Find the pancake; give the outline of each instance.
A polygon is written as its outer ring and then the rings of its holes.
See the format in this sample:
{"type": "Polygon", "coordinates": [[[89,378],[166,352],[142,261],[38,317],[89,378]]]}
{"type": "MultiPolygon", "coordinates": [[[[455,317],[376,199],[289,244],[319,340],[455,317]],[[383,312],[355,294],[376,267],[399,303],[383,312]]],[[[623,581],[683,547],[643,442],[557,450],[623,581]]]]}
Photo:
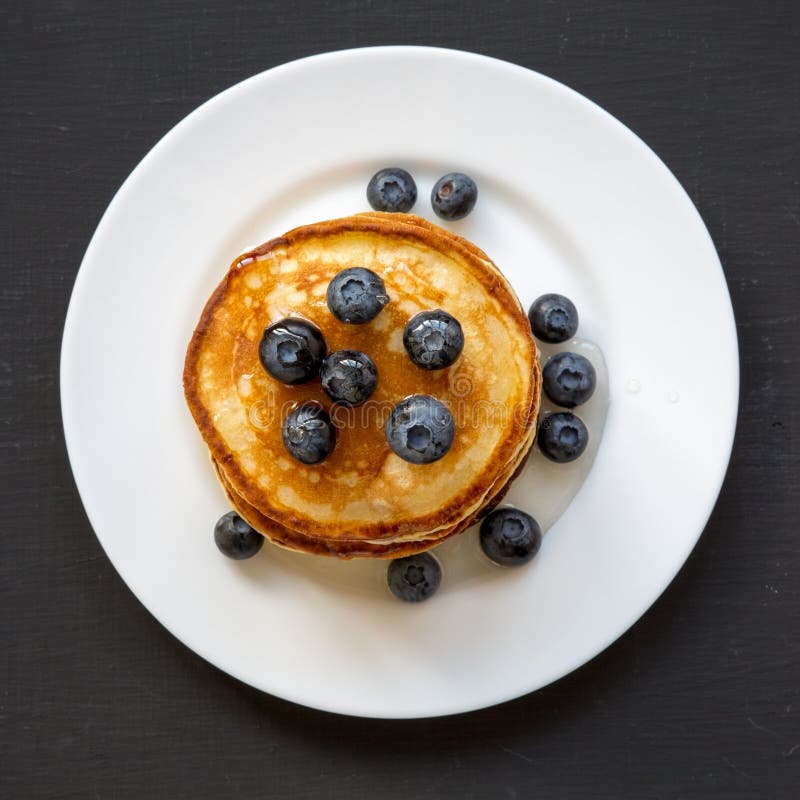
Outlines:
{"type": "Polygon", "coordinates": [[[273,540],[296,549],[340,555],[381,555],[394,551],[388,545],[423,548],[461,530],[497,498],[524,460],[533,441],[541,387],[536,350],[525,313],[509,284],[484,253],[467,241],[415,216],[364,214],[298,228],[237,258],[208,302],[189,345],[183,373],[187,403],[208,446],[227,494],[242,515],[273,540]],[[378,367],[378,388],[367,403],[354,409],[332,408],[318,381],[292,386],[279,384],[262,369],[257,350],[264,328],[286,315],[306,318],[320,328],[330,350],[357,349],[369,354],[378,367]],[[397,401],[416,393],[432,395],[448,405],[456,421],[456,438],[449,453],[433,464],[415,465],[401,460],[387,445],[382,424],[397,401]],[[463,325],[465,344],[460,358],[447,370],[429,371],[414,367],[401,342],[406,321],[419,311],[439,308],[453,315],[463,325]],[[325,300],[327,285],[337,272],[349,266],[365,266],[383,277],[391,302],[367,325],[346,325],[331,315],[325,300]],[[338,428],[336,448],[326,460],[310,467],[293,460],[282,445],[281,422],[293,407],[312,399],[328,408],[338,428]]]}

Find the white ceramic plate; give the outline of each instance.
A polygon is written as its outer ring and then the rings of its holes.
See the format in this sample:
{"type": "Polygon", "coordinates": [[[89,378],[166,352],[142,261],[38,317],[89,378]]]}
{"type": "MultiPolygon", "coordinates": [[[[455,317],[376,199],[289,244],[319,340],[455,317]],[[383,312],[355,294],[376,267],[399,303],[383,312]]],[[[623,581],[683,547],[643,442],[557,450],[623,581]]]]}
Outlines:
{"type": "Polygon", "coordinates": [[[140,601],[177,637],[208,661],[257,688],[303,704],[347,714],[387,717],[432,716],[480,708],[533,691],[577,668],[620,636],[655,600],[680,568],[704,528],[724,476],[733,438],[738,396],[738,354],[731,306],[718,257],[697,211],[667,168],[635,135],[597,106],[551,79],[510,64],[462,52],[408,46],[338,52],[293,62],[249,79],[209,101],[170,131],[137,167],[114,198],[89,246],[75,285],[64,334],[61,384],[65,434],[76,480],[93,527],[113,564],[140,601]],[[211,535],[214,522],[227,508],[181,394],[184,349],[203,304],[235,254],[299,224],[366,210],[365,183],[377,168],[397,164],[412,171],[420,187],[416,211],[432,219],[428,195],[437,176],[454,169],[471,173],[481,190],[474,214],[452,227],[484,248],[508,275],[526,305],[544,291],[560,291],[574,299],[581,313],[581,335],[600,344],[608,363],[610,412],[595,464],[577,497],[547,534],[540,555],[523,570],[496,570],[473,580],[448,580],[428,603],[406,606],[381,590],[382,564],[344,565],[267,547],[250,562],[232,562],[217,554],[211,535]]]}

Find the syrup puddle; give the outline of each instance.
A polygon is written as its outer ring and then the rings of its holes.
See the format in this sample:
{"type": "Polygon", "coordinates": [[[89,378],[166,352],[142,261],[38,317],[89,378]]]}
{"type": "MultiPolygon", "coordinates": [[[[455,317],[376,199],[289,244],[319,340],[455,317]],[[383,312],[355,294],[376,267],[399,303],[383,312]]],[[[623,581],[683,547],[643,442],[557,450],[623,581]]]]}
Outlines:
{"type": "MultiPolygon", "coordinates": [[[[594,343],[577,337],[567,342],[551,345],[537,342],[543,368],[550,356],[563,351],[577,352],[590,360],[596,370],[597,388],[588,402],[571,410],[588,426],[589,442],[583,454],[575,462],[560,464],[548,461],[535,442],[527,463],[500,505],[520,507],[536,519],[545,535],[566,509],[579,491],[591,468],[600,445],[609,407],[609,383],[607,367],[601,351],[594,343]]],[[[263,555],[298,579],[360,594],[383,595],[396,602],[386,586],[386,569],[389,561],[381,559],[358,559],[346,561],[291,552],[266,542],[263,555]]],[[[484,556],[478,541],[478,524],[463,533],[432,549],[442,566],[443,578],[440,592],[472,582],[493,579],[502,579],[506,570],[492,563],[484,556]]],[[[564,409],[554,406],[542,392],[540,416],[564,409]]],[[[253,559],[254,566],[263,559],[253,559]]]]}

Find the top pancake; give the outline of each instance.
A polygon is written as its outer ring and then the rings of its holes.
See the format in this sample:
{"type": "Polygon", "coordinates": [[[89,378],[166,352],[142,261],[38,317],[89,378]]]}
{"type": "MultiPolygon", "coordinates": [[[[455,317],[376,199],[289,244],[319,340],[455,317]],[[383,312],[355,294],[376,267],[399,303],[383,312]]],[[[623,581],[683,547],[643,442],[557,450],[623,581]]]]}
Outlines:
{"type": "Polygon", "coordinates": [[[487,257],[473,245],[413,215],[364,214],[298,228],[237,258],[208,302],[189,345],[184,370],[184,387],[189,408],[231,489],[263,515],[292,530],[323,539],[372,540],[411,539],[453,526],[479,509],[499,479],[529,445],[538,405],[538,385],[534,370],[536,351],[525,312],[505,279],[487,257]],[[329,350],[354,349],[368,353],[378,368],[378,385],[369,402],[355,409],[334,408],[317,381],[294,386],[280,384],[263,370],[257,352],[264,328],[286,316],[305,317],[321,330],[329,350]],[[413,465],[399,458],[387,445],[382,427],[393,406],[408,394],[430,394],[449,406],[457,427],[451,452],[433,464],[413,465]],[[453,315],[462,325],[465,342],[461,356],[450,368],[436,371],[421,370],[411,362],[401,342],[405,324],[416,312],[439,308],[453,315]],[[370,268],[383,278],[390,301],[372,322],[362,326],[339,322],[329,311],[325,298],[328,283],[342,269],[355,266],[370,268]],[[335,451],[319,465],[304,465],[289,457],[281,438],[281,422],[295,406],[310,399],[322,403],[338,426],[335,451]]]}

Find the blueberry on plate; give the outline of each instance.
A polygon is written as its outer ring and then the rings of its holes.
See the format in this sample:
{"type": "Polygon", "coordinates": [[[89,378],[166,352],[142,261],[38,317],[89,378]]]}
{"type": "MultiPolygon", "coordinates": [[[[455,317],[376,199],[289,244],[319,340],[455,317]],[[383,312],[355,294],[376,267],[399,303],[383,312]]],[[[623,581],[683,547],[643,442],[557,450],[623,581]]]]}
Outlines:
{"type": "Polygon", "coordinates": [[[338,273],[329,284],[326,297],[328,306],[332,314],[342,322],[354,324],[363,324],[372,320],[389,301],[383,280],[371,270],[361,267],[346,268],[338,273]]]}
{"type": "Polygon", "coordinates": [[[367,186],[367,198],[370,205],[374,210],[384,212],[407,212],[412,208],[417,198],[417,189],[414,179],[406,170],[398,167],[389,167],[380,170],[372,177],[367,186]]]}
{"type": "Polygon", "coordinates": [[[335,443],[335,431],[329,415],[321,406],[311,401],[301,405],[289,414],[283,422],[282,431],[283,442],[288,452],[296,459],[305,464],[317,464],[326,458],[333,450],[335,443]]]}
{"type": "Polygon", "coordinates": [[[409,321],[404,330],[403,343],[413,363],[424,369],[432,370],[445,368],[453,364],[462,351],[464,343],[463,331],[460,324],[453,316],[442,310],[420,312],[409,321]]]}
{"type": "Polygon", "coordinates": [[[397,598],[407,602],[419,602],[427,599],[436,592],[440,585],[442,574],[441,568],[436,558],[429,553],[424,552],[413,555],[392,560],[387,568],[387,580],[389,588],[397,598]]]}
{"type": "Polygon", "coordinates": [[[285,318],[266,328],[259,346],[259,358],[264,368],[271,376],[285,384],[297,384],[306,382],[317,376],[327,349],[324,339],[320,331],[311,323],[298,318],[285,318]]]}
{"type": "Polygon", "coordinates": [[[550,460],[560,463],[570,462],[581,456],[587,446],[589,437],[588,431],[582,420],[571,412],[556,412],[547,416],[540,422],[537,435],[537,439],[541,452],[550,460]]]}
{"type": "Polygon", "coordinates": [[[394,452],[403,459],[414,464],[429,464],[441,458],[450,450],[454,439],[455,427],[453,418],[448,408],[438,400],[428,395],[413,395],[404,399],[394,407],[385,425],[385,433],[387,441],[394,452]]]}
{"type": "Polygon", "coordinates": [[[562,407],[571,408],[584,403],[590,399],[596,389],[596,372],[591,362],[582,355],[570,352],[559,352],[548,360],[542,372],[543,384],[543,389],[552,402],[562,407]]]}
{"type": "Polygon", "coordinates": [[[477,200],[478,191],[475,182],[466,174],[453,172],[443,176],[437,181],[432,190],[431,199],[433,210],[440,218],[451,221],[459,220],[467,216],[473,209],[477,200]]]}
{"type": "Polygon", "coordinates": [[[578,312],[573,302],[561,294],[550,293],[541,296],[532,303],[528,314],[530,323],[534,336],[542,341],[550,343],[560,343],[571,339],[577,332],[579,321],[578,312]]]}
{"type": "Polygon", "coordinates": [[[256,531],[241,517],[236,512],[232,511],[223,515],[215,525],[214,534],[214,539],[217,547],[222,554],[234,560],[242,560],[250,558],[259,552],[264,542],[264,537],[256,531]]]}
{"type": "Polygon", "coordinates": [[[340,350],[328,355],[323,362],[320,373],[323,388],[330,398],[336,402],[346,406],[356,406],[365,402],[373,393],[377,384],[377,371],[374,363],[369,356],[362,352],[354,350],[340,350]]]}
{"type": "Polygon", "coordinates": [[[542,531],[535,519],[528,514],[516,508],[503,507],[495,510],[485,517],[480,526],[480,546],[490,560],[502,566],[518,566],[529,562],[540,549],[542,538],[542,531]]]}

